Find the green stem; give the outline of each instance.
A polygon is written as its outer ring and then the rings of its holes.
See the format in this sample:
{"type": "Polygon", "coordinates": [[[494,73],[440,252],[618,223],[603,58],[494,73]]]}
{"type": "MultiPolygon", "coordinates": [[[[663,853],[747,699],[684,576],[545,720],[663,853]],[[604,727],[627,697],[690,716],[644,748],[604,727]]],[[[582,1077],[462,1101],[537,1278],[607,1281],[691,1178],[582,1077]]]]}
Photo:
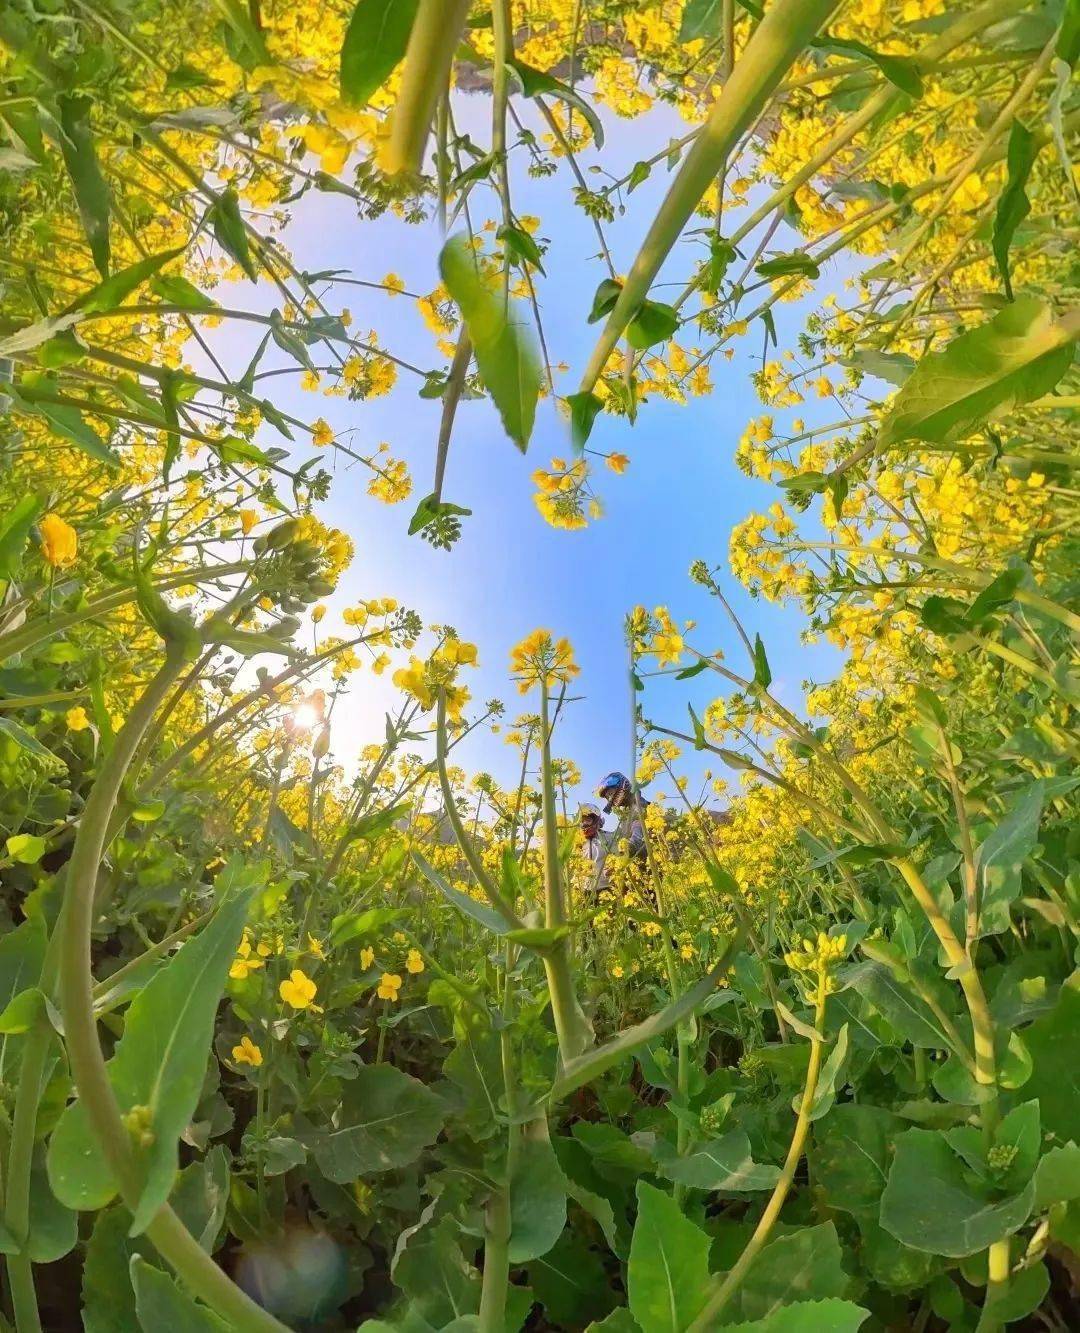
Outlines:
{"type": "Polygon", "coordinates": [[[381,165],[390,174],[420,169],[431,123],[438,99],[445,94],[456,47],[469,5],[469,0],[421,0],[408,43],[397,101],[391,118],[389,138],[381,165]]]}
{"type": "Polygon", "coordinates": [[[740,136],[761,111],[795,59],[836,8],[836,0],[777,0],[767,11],[725,85],[704,128],[696,138],[654,220],[592,354],[580,386],[584,393],[592,390],[622,334],[647,295],[650,286],[698,204],[717,175],[740,136]]]}
{"type": "MultiPolygon", "coordinates": [[[[698,1316],[688,1328],[686,1333],[710,1333],[717,1325],[717,1318],[740,1286],[748,1270],[767,1240],[778,1218],[791,1187],[805,1146],[821,1066],[823,1042],[813,1039],[805,1082],[796,1125],[782,1171],[763,1213],[750,1239],[736,1263],[719,1284],[698,1316]]],[[[820,1032],[823,1028],[827,993],[825,972],[819,980],[815,1009],[815,1028],[820,1032]]]]}
{"type": "MultiPolygon", "coordinates": [[[[563,1067],[581,1055],[593,1044],[591,1028],[579,1004],[572,975],[570,937],[565,935],[544,950],[543,959],[563,1067]]],[[[559,854],[559,841],[555,795],[550,752],[550,714],[547,682],[542,679],[540,689],[540,760],[542,783],[542,802],[545,908],[545,925],[556,928],[566,924],[567,917],[559,854]]]]}
{"type": "MultiPolygon", "coordinates": [[[[182,656],[170,648],[163,664],[134,707],[106,757],[86,803],[67,869],[66,893],[59,923],[59,993],[68,1057],[75,1087],[95,1138],[116,1179],[125,1205],[134,1210],[141,1192],[142,1181],[99,1044],[93,1007],[93,981],[90,950],[96,880],[110,821],[129,764],[155,712],[186,664],[182,656]]],[[[285,1333],[285,1326],[259,1307],[216,1265],[167,1205],[162,1206],[146,1230],[151,1241],[192,1292],[243,1333],[285,1333]]]]}
{"type": "MultiPolygon", "coordinates": [[[[39,1024],[28,1034],[24,1049],[14,1113],[8,1161],[7,1197],[4,1218],[7,1229],[21,1246],[25,1246],[29,1238],[29,1203],[32,1162],[39,1103],[50,1047],[50,1029],[39,1024]]],[[[40,1333],[41,1329],[31,1259],[24,1248],[17,1253],[7,1256],[7,1269],[14,1316],[18,1333],[40,1333]]]]}

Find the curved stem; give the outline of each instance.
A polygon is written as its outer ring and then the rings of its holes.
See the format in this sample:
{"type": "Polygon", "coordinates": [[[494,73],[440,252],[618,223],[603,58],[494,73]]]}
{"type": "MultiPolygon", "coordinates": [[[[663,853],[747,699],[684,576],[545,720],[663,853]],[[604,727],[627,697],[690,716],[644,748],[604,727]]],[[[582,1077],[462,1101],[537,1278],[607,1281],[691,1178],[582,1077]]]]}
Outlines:
{"type": "MultiPolygon", "coordinates": [[[[98,1041],[94,1011],[90,947],[96,880],[110,822],[123,780],[134,754],[157,709],[185,666],[184,657],[170,647],[161,667],[132,710],[103,764],[87,800],[69,862],[65,898],[59,923],[60,1005],[64,1020],[66,1046],[74,1084],[93,1132],[115,1178],[126,1206],[135,1208],[143,1184],[98,1041]]],[[[214,1263],[167,1204],[158,1211],[147,1230],[148,1237],[193,1293],[244,1333],[284,1333],[285,1326],[261,1309],[214,1263]]]]}

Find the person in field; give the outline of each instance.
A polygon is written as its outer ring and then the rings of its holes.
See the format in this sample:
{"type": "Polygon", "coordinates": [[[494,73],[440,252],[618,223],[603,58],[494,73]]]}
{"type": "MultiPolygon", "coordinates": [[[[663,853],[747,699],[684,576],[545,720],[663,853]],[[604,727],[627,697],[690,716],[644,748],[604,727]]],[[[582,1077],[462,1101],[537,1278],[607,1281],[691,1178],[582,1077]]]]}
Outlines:
{"type": "Polygon", "coordinates": [[[604,832],[604,819],[597,805],[586,803],[579,808],[579,822],[583,839],[582,852],[584,859],[589,863],[586,881],[590,892],[595,893],[608,887],[608,881],[605,865],[606,859],[612,844],[612,835],[604,832]]]}
{"type": "Polygon", "coordinates": [[[621,839],[626,839],[630,857],[642,866],[646,863],[648,852],[644,824],[644,811],[650,803],[635,790],[627,777],[619,771],[612,771],[603,779],[598,788],[598,795],[604,802],[604,813],[617,811],[619,815],[619,828],[614,836],[616,843],[621,839]]]}

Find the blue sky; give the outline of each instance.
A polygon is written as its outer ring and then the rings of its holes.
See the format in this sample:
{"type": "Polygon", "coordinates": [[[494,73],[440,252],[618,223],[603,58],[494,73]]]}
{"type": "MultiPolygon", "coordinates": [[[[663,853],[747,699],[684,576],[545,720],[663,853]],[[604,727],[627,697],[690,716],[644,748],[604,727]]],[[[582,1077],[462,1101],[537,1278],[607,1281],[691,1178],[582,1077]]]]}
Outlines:
{"type": "MultiPolygon", "coordinates": [[[[602,413],[589,444],[630,455],[630,469],[620,478],[601,466],[596,475],[606,513],[583,532],[555,531],[535,509],[529,473],[555,456],[571,456],[566,430],[551,401],[541,402],[528,455],[523,458],[505,436],[490,401],[464,401],[459,409],[443,497],[474,510],[452,552],[436,550],[405,532],[417,499],[430,490],[440,403],[416,397],[417,380],[403,373],[392,395],[360,403],[303,392],[295,375],[266,380],[279,407],[309,421],[320,415],[359,453],[372,452],[383,440],[409,462],[415,493],[402,504],[389,508],[365,495],[369,473],[343,456],[324,455],[336,481],[319,515],[351,534],[358,552],[320,629],[338,632],[337,611],[361,599],[390,595],[434,623],[449,623],[480,648],[480,670],[468,673],[474,699],[504,698],[510,719],[523,705],[506,676],[510,647],[538,625],[571,639],[582,671],[557,739],[556,752],[576,761],[590,787],[609,769],[628,767],[630,713],[622,623],[634,604],[667,605],[676,619],[696,618],[695,642],[738,661],[739,644],[715,601],[686,577],[691,561],[724,562],[732,526],[777,498],[771,486],[745,478],[734,465],[734,449],[748,419],[763,411],[748,377],[760,357],[760,325],[737,343],[735,359],[713,364],[714,393],[679,406],[651,398],[635,424],[602,413]]],[[[553,362],[565,361],[571,371],[556,382],[563,393],[573,390],[598,330],[585,322],[594,290],[605,275],[592,226],[572,201],[573,182],[565,166],[553,179],[530,180],[520,165],[514,172],[514,211],[541,216],[540,236],[552,240],[538,292],[553,362]]],[[[285,237],[298,267],[311,271],[343,267],[355,278],[378,282],[391,270],[415,293],[435,287],[440,236],[435,221],[412,228],[392,217],[362,223],[344,196],[311,192],[297,202],[285,237]]],[[[736,608],[767,643],[777,691],[788,705],[797,704],[803,679],[829,679],[839,662],[832,649],[801,645],[802,616],[750,598],[729,576],[724,587],[736,608]]],[[[412,301],[354,287],[340,287],[326,299],[331,310],[349,307],[358,336],[376,327],[383,346],[427,369],[445,366],[412,301]]],[[[388,675],[379,681],[366,670],[354,676],[334,718],[333,753],[348,767],[362,744],[382,736],[384,712],[394,703],[388,675]]],[[[686,132],[687,125],[664,107],[632,123],[604,115],[609,138],[602,157],[607,171],[620,174],[686,132]]],[[[606,230],[617,268],[625,273],[671,178],[661,167],[629,197],[627,214],[606,230]]],[[[688,701],[700,710],[716,693],[708,673],[689,682],[652,681],[646,696],[646,716],[683,728],[688,701]]],[[[500,737],[479,732],[459,754],[464,765],[510,780],[514,757],[500,737]]],[[[244,329],[225,325],[215,345],[238,371],[254,345],[244,329]]],[[[459,125],[485,143],[489,101],[476,96],[459,102],[459,125]]],[[[780,346],[792,345],[807,308],[784,304],[776,310],[780,346]]],[[[835,419],[835,404],[808,402],[797,410],[810,423],[835,419]]],[[[482,190],[472,205],[474,223],[495,214],[494,196],[482,190]]],[[[265,309],[270,297],[247,286],[234,300],[265,309]]],[[[824,273],[816,298],[841,284],[843,272],[824,273]]],[[[686,251],[668,265],[673,279],[690,271],[686,251]]],[[[798,239],[780,231],[769,249],[792,249],[798,239]]],[[[685,771],[700,773],[703,757],[689,754],[685,771]]],[[[281,444],[269,430],[263,441],[281,444]]]]}

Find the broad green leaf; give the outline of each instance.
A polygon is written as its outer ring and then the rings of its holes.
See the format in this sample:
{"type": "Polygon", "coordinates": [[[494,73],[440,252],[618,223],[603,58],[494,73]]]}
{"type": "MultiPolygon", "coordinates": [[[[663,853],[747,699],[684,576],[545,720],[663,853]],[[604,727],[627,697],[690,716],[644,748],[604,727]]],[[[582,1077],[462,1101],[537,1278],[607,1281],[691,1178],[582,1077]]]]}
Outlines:
{"type": "Polygon", "coordinates": [[[219,195],[209,209],[209,219],[216,238],[221,246],[240,266],[254,282],[257,276],[250,249],[247,233],[239,205],[239,199],[236,191],[231,186],[219,195]]]}
{"type": "Polygon", "coordinates": [[[843,973],[844,981],[868,1000],[888,1021],[902,1039],[924,1048],[949,1049],[949,1041],[932,1010],[920,996],[901,982],[892,970],[876,962],[868,961],[854,965],[843,973]]]}
{"type": "Polygon", "coordinates": [[[876,1219],[881,1195],[887,1182],[892,1143],[905,1126],[905,1122],[891,1112],[869,1104],[847,1103],[838,1106],[814,1128],[809,1158],[812,1181],[824,1191],[830,1207],[845,1210],[859,1217],[870,1216],[876,1219]]]}
{"type": "Polygon", "coordinates": [[[170,1333],[229,1333],[231,1327],[184,1292],[170,1276],[138,1255],[133,1255],[130,1262],[131,1281],[135,1294],[136,1313],[143,1333],[159,1333],[167,1328],[170,1333]]]}
{"type": "MultiPolygon", "coordinates": [[[[190,1121],[201,1095],[218,1003],[243,930],[252,889],[232,897],[220,907],[208,926],[159,969],[129,1007],[122,1037],[107,1068],[122,1113],[127,1114],[139,1107],[151,1142],[135,1149],[145,1182],[132,1220],[132,1234],[139,1235],[170,1194],[176,1178],[179,1137],[190,1121]]],[[[87,1208],[86,1196],[101,1198],[108,1180],[80,1101],[66,1109],[51,1139],[48,1158],[49,1178],[56,1196],[71,1208],[87,1208]]],[[[103,1203],[116,1191],[110,1189],[103,1203]]]]}
{"type": "Polygon", "coordinates": [[[645,299],[627,328],[627,339],[634,348],[642,350],[671,338],[678,328],[678,313],[672,305],[645,299]]]}
{"type": "Polygon", "coordinates": [[[521,1143],[514,1172],[510,1182],[511,1228],[509,1243],[509,1259],[512,1264],[525,1263],[546,1254],[557,1241],[566,1224],[566,1191],[559,1165],[546,1134],[541,1138],[527,1138],[521,1143]]]}
{"type": "Polygon", "coordinates": [[[145,258],[110,276],[86,293],[75,300],[70,309],[84,315],[94,313],[107,313],[117,309],[129,295],[150,278],[163,266],[184,252],[185,247],[180,246],[145,258]]]}
{"type": "Polygon", "coordinates": [[[40,743],[32,733],[12,719],[0,714],[0,738],[6,737],[12,742],[38,759],[46,761],[49,767],[57,767],[60,762],[53,753],[40,743]]]}
{"type": "Polygon", "coordinates": [[[87,1244],[82,1274],[82,1313],[84,1333],[138,1333],[139,1328],[130,1273],[130,1262],[137,1254],[150,1260],[155,1252],[147,1238],[132,1239],[129,1235],[130,1214],[118,1203],[98,1214],[87,1244]]]}
{"type": "Polygon", "coordinates": [[[95,460],[114,468],[119,466],[120,460],[118,456],[86,421],[80,409],[65,401],[46,401],[34,391],[34,387],[23,383],[17,388],[12,385],[5,386],[5,390],[22,409],[43,417],[56,435],[71,442],[95,460]]]}
{"type": "Polygon", "coordinates": [[[501,915],[489,906],[452,887],[439,872],[434,869],[421,854],[414,850],[412,854],[415,862],[421,872],[458,911],[476,921],[486,929],[498,935],[505,935],[510,928],[508,924],[501,915]]]}
{"type": "Polygon", "coordinates": [[[802,1302],[778,1310],[763,1319],[723,1326],[726,1333],[855,1333],[869,1316],[868,1311],[849,1301],[836,1298],[802,1302]]]}
{"type": "Polygon", "coordinates": [[[549,74],[534,68],[512,57],[506,64],[518,76],[525,97],[534,98],[543,95],[551,96],[563,101],[569,106],[582,114],[591,129],[596,147],[602,149],[604,142],[604,129],[599,117],[591,105],[576,91],[549,74]]]}
{"type": "Polygon", "coordinates": [[[0,519],[0,580],[8,580],[20,577],[23,555],[32,525],[36,522],[45,507],[43,499],[33,494],[27,494],[18,499],[14,504],[0,519]]]}
{"type": "Polygon", "coordinates": [[[1033,1181],[1021,1193],[995,1201],[988,1189],[979,1186],[962,1160],[952,1151],[942,1132],[916,1128],[907,1131],[896,1140],[896,1150],[881,1203],[880,1223],[889,1233],[911,1248],[954,1258],[972,1255],[1018,1230],[1030,1215],[1034,1198],[1033,1181]]]}
{"type": "Polygon", "coordinates": [[[81,96],[63,95],[57,99],[62,133],[60,137],[61,152],[72,184],[78,208],[94,262],[102,277],[108,277],[110,261],[109,219],[110,215],[110,192],[102,174],[96,153],[90,122],[91,99],[81,96]]]}
{"type": "Polygon", "coordinates": [[[1076,972],[1062,988],[1055,1008],[1024,1029],[1025,1042],[1033,1062],[1033,1072],[1024,1087],[1025,1096],[1039,1099],[1043,1132],[1055,1135],[1060,1142],[1080,1142],[1080,976],[1076,972]]]}
{"type": "Polygon", "coordinates": [[[719,1190],[738,1192],[771,1189],[780,1177],[779,1167],[753,1162],[749,1139],[743,1131],[735,1130],[711,1142],[696,1146],[687,1155],[679,1156],[666,1140],[658,1139],[656,1144],[657,1172],[664,1178],[695,1189],[712,1191],[719,1190]]]}
{"type": "Polygon", "coordinates": [[[1035,135],[1019,119],[1014,119],[1008,143],[1007,156],[1008,175],[997,204],[993,226],[992,247],[1008,300],[1014,299],[1009,262],[1009,249],[1017,229],[1030,212],[1031,205],[1026,192],[1026,186],[1039,150],[1035,135]]]}
{"type": "Polygon", "coordinates": [[[342,98],[347,103],[358,106],[366,104],[374,92],[385,82],[404,56],[418,6],[418,0],[357,0],[345,36],[340,59],[340,82],[342,98]]]}
{"type": "Polygon", "coordinates": [[[586,1333],[641,1333],[638,1325],[627,1307],[619,1307],[601,1321],[592,1323],[586,1328],[586,1333]]]}
{"type": "Polygon", "coordinates": [[[530,263],[543,274],[542,258],[538,245],[530,233],[523,228],[515,225],[503,224],[497,230],[496,239],[502,242],[511,256],[521,264],[530,263]]]}
{"type": "MultiPolygon", "coordinates": [[[[588,323],[594,323],[609,313],[614,306],[622,289],[622,284],[617,280],[610,278],[605,278],[599,284],[594,295],[591,309],[588,318],[588,323]]],[[[592,395],[579,395],[585,397],[592,395]]]]}
{"type": "Polygon", "coordinates": [[[303,1137],[324,1175],[338,1184],[352,1183],[358,1176],[390,1170],[414,1161],[425,1148],[436,1140],[448,1110],[442,1100],[422,1083],[390,1065],[364,1066],[344,1087],[342,1099],[330,1127],[313,1129],[303,1137]]]}
{"type": "Polygon", "coordinates": [[[945,349],[925,355],[898,393],[877,437],[881,448],[912,439],[943,443],[971,433],[985,422],[1050,392],[1071,364],[1075,339],[1080,335],[1080,310],[1056,320],[1050,305],[1033,297],[1021,297],[986,323],[955,338],[945,349]]]}
{"type": "Polygon", "coordinates": [[[740,1289],[741,1314],[747,1319],[766,1319],[779,1313],[781,1309],[806,1301],[841,1296],[847,1292],[850,1281],[842,1266],[843,1254],[833,1222],[828,1222],[815,1226],[804,1226],[772,1240],[765,1246],[751,1265],[740,1289]]]}
{"type": "Polygon", "coordinates": [[[40,861],[47,848],[46,840],[38,835],[28,834],[16,834],[7,838],[6,843],[7,854],[15,863],[30,864],[35,864],[40,861]]]}
{"type": "Polygon", "coordinates": [[[818,49],[862,55],[876,66],[894,86],[912,98],[917,99],[923,97],[924,87],[915,61],[909,57],[891,55],[877,51],[859,40],[824,37],[813,41],[811,45],[818,49]]]}
{"type": "Polygon", "coordinates": [[[1036,779],[1010,801],[1001,820],[975,851],[975,863],[979,895],[979,926],[981,935],[997,934],[1010,929],[1010,905],[1019,896],[1022,886],[1022,866],[1036,849],[1045,793],[1043,780],[1036,779]]]}
{"type": "Polygon", "coordinates": [[[440,255],[440,272],[447,289],[460,309],[472,342],[480,375],[496,406],[508,434],[522,452],[526,449],[532,431],[540,385],[539,363],[524,326],[515,321],[501,294],[488,289],[480,276],[474,255],[463,235],[447,240],[440,255]]]}
{"type": "Polygon", "coordinates": [[[627,1283],[629,1308],[643,1333],[682,1333],[702,1309],[709,1294],[709,1259],[710,1237],[695,1224],[685,1217],[679,1205],[667,1194],[642,1181],[637,1186],[638,1211],[630,1252],[627,1283]]]}
{"type": "Polygon", "coordinates": [[[755,265],[755,271],[764,278],[773,279],[788,276],[801,276],[811,278],[820,277],[820,268],[810,255],[800,252],[794,252],[789,254],[779,255],[755,265]]]}
{"type": "Polygon", "coordinates": [[[358,913],[341,914],[333,918],[331,925],[331,943],[336,947],[357,939],[369,938],[402,916],[403,908],[377,907],[358,913]]]}
{"type": "Polygon", "coordinates": [[[719,31],[722,8],[722,0],[687,0],[682,13],[678,38],[679,43],[687,43],[698,39],[715,37],[719,31]]]}
{"type": "Polygon", "coordinates": [[[158,275],[151,279],[150,285],[153,292],[166,304],[190,311],[212,311],[217,308],[217,302],[201,291],[182,275],[158,275]]]}
{"type": "MultiPolygon", "coordinates": [[[[528,1267],[528,1280],[536,1298],[543,1306],[550,1321],[567,1328],[581,1328],[585,1320],[598,1318],[610,1309],[614,1296],[603,1264],[596,1253],[574,1233],[568,1231],[544,1256],[532,1261],[528,1267]]],[[[629,1311],[622,1310],[622,1314],[629,1319],[629,1311]]],[[[594,1327],[608,1328],[607,1322],[594,1327]]],[[[628,1327],[636,1328],[632,1318],[628,1327]]]]}
{"type": "Polygon", "coordinates": [[[602,409],[602,401],[592,393],[574,393],[567,396],[566,400],[571,409],[571,431],[572,441],[576,449],[581,450],[589,439],[595,419],[602,409]]]}
{"type": "MultiPolygon", "coordinates": [[[[451,1217],[444,1217],[437,1223],[409,1228],[398,1240],[391,1268],[392,1281],[410,1298],[409,1313],[441,1330],[451,1321],[473,1314],[480,1306],[481,1276],[463,1254],[459,1228],[451,1217]]],[[[411,1333],[415,1325],[406,1322],[401,1333],[411,1333]]]]}
{"type": "Polygon", "coordinates": [[[39,1150],[35,1155],[30,1181],[30,1222],[28,1242],[29,1257],[36,1263],[52,1263],[64,1257],[76,1246],[78,1239],[78,1214],[57,1200],[50,1188],[45,1167],[43,1152],[39,1150]]]}
{"type": "Polygon", "coordinates": [[[1071,1141],[1061,1146],[1051,1148],[1038,1162],[1035,1174],[1035,1211],[1042,1211],[1059,1202],[1069,1202],[1080,1197],[1080,1147],[1071,1141]]]}

